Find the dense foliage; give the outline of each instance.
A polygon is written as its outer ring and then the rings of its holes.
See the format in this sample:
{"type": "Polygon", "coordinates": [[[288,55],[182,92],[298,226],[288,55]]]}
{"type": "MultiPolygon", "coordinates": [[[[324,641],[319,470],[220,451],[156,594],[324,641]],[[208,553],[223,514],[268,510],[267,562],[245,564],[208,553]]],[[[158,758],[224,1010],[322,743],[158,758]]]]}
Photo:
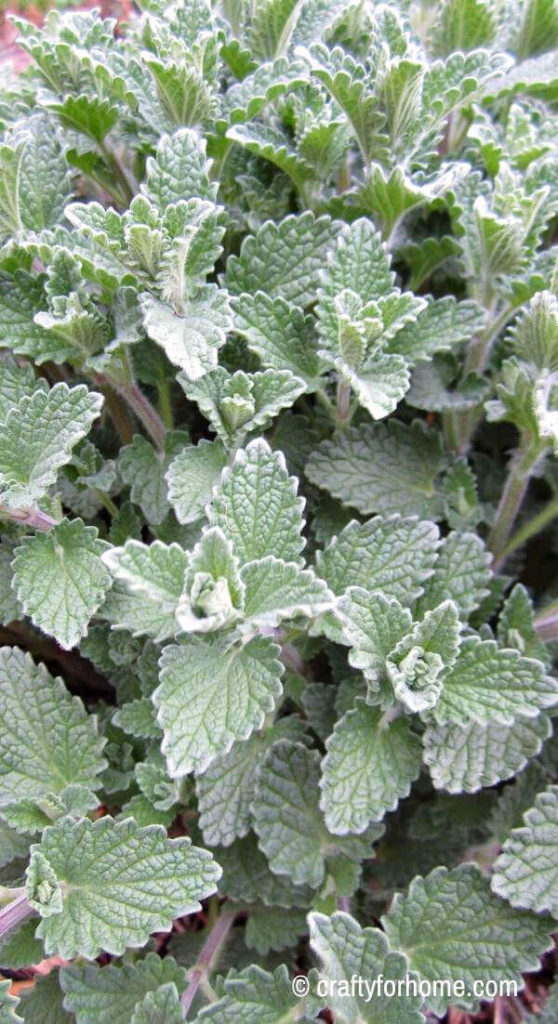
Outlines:
{"type": "MultiPolygon", "coordinates": [[[[521,981],[551,946],[558,916],[558,752],[552,733],[558,698],[551,660],[558,629],[552,521],[558,511],[558,7],[555,0],[455,0],[410,6],[346,0],[177,0],[146,0],[144,13],[122,27],[93,13],[50,13],[43,30],[20,21],[21,45],[33,61],[17,82],[4,73],[0,95],[0,795],[0,966],[11,974],[54,955],[56,968],[19,999],[0,985],[0,1020],[46,1024],[175,1024],[182,1019],[253,1024],[324,1019],[340,1024],[414,1024],[445,1016],[447,997],[323,995],[319,979],[376,978],[465,981],[458,1005],[474,1013],[473,980],[521,981]],[[308,976],[310,991],[290,986],[294,975],[308,976]]],[[[540,1018],[554,1021],[557,988],[540,1018]]]]}

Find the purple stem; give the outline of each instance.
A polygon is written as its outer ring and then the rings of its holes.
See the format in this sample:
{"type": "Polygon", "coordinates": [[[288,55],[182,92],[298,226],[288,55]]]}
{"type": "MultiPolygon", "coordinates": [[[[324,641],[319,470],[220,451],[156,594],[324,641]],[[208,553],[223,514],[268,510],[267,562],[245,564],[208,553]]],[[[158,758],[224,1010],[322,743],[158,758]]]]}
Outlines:
{"type": "Polygon", "coordinates": [[[215,923],[200,953],[197,963],[191,973],[188,986],[182,996],[181,1001],[184,1019],[186,1018],[191,1007],[197,991],[203,978],[210,970],[214,960],[228,934],[236,916],[233,912],[223,911],[215,923]]]}
{"type": "Polygon", "coordinates": [[[27,918],[33,911],[27,899],[27,897],[24,893],[0,910],[0,938],[27,918]]]}

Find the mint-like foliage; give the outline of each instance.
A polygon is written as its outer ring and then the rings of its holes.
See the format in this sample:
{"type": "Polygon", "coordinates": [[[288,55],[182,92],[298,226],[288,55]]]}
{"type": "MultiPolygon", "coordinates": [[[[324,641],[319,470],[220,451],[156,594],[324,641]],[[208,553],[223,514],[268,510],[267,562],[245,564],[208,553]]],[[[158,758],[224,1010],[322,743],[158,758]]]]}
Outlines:
{"type": "Polygon", "coordinates": [[[119,17],[56,5],[41,25],[13,18],[26,70],[0,76],[0,863],[0,1020],[47,1024],[310,1024],[423,1024],[475,1014],[553,1019],[552,936],[558,933],[557,587],[558,449],[558,13],[557,0],[434,0],[429,5],[338,0],[146,0],[119,17]],[[518,986],[515,1001],[504,988],[494,1010],[472,988],[487,980],[518,986]],[[351,987],[352,976],[394,982],[387,990],[351,987]],[[435,986],[429,991],[396,990],[405,978],[435,986]]]}

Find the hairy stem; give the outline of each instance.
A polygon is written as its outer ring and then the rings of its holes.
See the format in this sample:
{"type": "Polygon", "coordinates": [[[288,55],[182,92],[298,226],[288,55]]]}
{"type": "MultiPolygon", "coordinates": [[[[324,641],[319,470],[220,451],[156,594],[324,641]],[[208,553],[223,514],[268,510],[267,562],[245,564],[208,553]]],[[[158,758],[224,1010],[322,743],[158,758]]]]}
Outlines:
{"type": "Polygon", "coordinates": [[[503,556],[506,557],[522,546],[529,540],[548,526],[558,515],[558,494],[550,500],[544,509],[521,526],[512,536],[508,542],[503,552],[503,556]]]}
{"type": "Polygon", "coordinates": [[[35,507],[23,510],[15,510],[6,506],[0,501],[0,515],[5,517],[16,523],[34,528],[41,531],[48,531],[57,525],[57,521],[46,513],[35,507]]]}
{"type": "Polygon", "coordinates": [[[120,439],[124,445],[132,444],[134,432],[132,421],[125,406],[121,399],[115,391],[114,388],[107,384],[102,384],[101,389],[105,397],[106,405],[108,411],[120,439]]]}
{"type": "Polygon", "coordinates": [[[512,459],[507,479],[488,539],[488,547],[493,556],[493,570],[498,571],[505,560],[505,549],[516,518],[526,493],[530,479],[541,456],[540,448],[533,446],[529,438],[524,437],[522,443],[512,459]]]}
{"type": "Polygon", "coordinates": [[[185,1019],[191,1007],[197,991],[200,986],[206,979],[216,961],[218,956],[231,928],[237,913],[224,910],[219,916],[215,922],[207,939],[203,946],[196,964],[191,972],[188,986],[182,996],[181,1002],[185,1019]]]}
{"type": "Polygon", "coordinates": [[[159,450],[163,452],[166,433],[166,428],[161,418],[148,399],[135,382],[117,385],[117,390],[136,415],[159,450]]]}
{"type": "Polygon", "coordinates": [[[25,893],[23,893],[0,910],[0,938],[2,937],[32,914],[33,910],[28,901],[25,893]]]}
{"type": "Polygon", "coordinates": [[[165,379],[160,381],[157,386],[158,392],[158,405],[160,415],[166,429],[171,430],[173,427],[173,417],[171,395],[169,381],[165,379]]]}
{"type": "Polygon", "coordinates": [[[337,426],[342,428],[350,423],[351,415],[351,408],[350,406],[351,392],[350,386],[339,374],[337,382],[337,397],[336,418],[337,426]]]}

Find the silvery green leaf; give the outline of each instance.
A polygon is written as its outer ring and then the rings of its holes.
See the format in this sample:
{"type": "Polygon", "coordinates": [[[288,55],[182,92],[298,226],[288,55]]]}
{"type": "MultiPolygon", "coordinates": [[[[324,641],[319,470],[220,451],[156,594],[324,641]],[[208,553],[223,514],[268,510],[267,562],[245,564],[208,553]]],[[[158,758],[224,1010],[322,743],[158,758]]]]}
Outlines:
{"type": "Polygon", "coordinates": [[[216,1024],[246,1024],[256,1020],[261,1024],[281,1024],[304,1019],[299,1012],[299,999],[295,993],[285,965],[278,966],[273,975],[254,964],[233,976],[226,979],[224,983],[224,995],[217,1002],[201,1011],[197,1019],[201,1022],[212,1021],[216,1024]]]}
{"type": "Polygon", "coordinates": [[[558,788],[552,786],[538,796],[533,807],[525,813],[523,826],[512,831],[503,846],[502,851],[495,863],[491,884],[494,892],[508,900],[515,907],[528,908],[536,912],[546,911],[555,916],[558,910],[556,849],[558,842],[558,788]]]}
{"type": "Polygon", "coordinates": [[[322,271],[317,310],[319,331],[322,336],[331,336],[336,334],[337,317],[336,298],[343,290],[348,290],[358,297],[364,306],[394,291],[395,274],[391,271],[387,252],[380,235],[375,232],[373,224],[366,219],[359,219],[339,234],[336,246],[328,256],[326,268],[322,271]]]}
{"type": "Polygon", "coordinates": [[[317,218],[309,210],[298,216],[292,215],[285,218],[278,224],[271,221],[266,222],[255,235],[244,240],[239,256],[230,256],[227,262],[225,283],[231,295],[252,294],[261,291],[273,298],[279,297],[296,306],[305,307],[315,300],[315,295],[321,269],[328,251],[339,230],[339,226],[326,216],[317,218]]]}
{"type": "Polygon", "coordinates": [[[144,327],[149,337],[162,347],[171,362],[182,370],[190,380],[196,380],[217,366],[219,349],[225,344],[227,332],[233,328],[233,318],[227,293],[213,285],[204,285],[194,296],[186,301],[184,308],[180,313],[175,312],[171,306],[147,294],[143,295],[140,300],[144,316],[144,327]]]}
{"type": "Polygon", "coordinates": [[[245,586],[239,574],[239,559],[234,555],[231,543],[218,526],[205,531],[201,539],[192,552],[185,575],[184,588],[176,608],[176,620],[180,631],[188,633],[213,631],[236,622],[242,616],[244,608],[245,586]]]}
{"type": "Polygon", "coordinates": [[[361,587],[348,587],[346,592],[338,601],[334,620],[330,629],[328,619],[325,624],[326,633],[331,638],[349,647],[349,664],[363,672],[370,684],[369,688],[370,694],[377,691],[386,674],[386,660],[395,647],[410,631],[412,622],[411,612],[395,598],[387,598],[380,591],[368,591],[361,587]]]}
{"type": "Polygon", "coordinates": [[[534,623],[534,611],[532,602],[526,589],[523,585],[518,583],[514,587],[504,603],[499,617],[497,634],[499,643],[503,646],[516,648],[522,655],[540,660],[545,666],[549,667],[548,649],[538,637],[534,623]]]}
{"type": "Polygon", "coordinates": [[[113,962],[101,967],[97,963],[75,964],[64,967],[60,973],[60,983],[65,994],[64,1001],[69,1011],[75,1015],[80,1024],[130,1024],[135,1009],[148,993],[156,991],[162,986],[173,983],[181,992],[187,985],[186,971],[171,957],[161,958],[151,951],[144,959],[118,965],[113,962]]]}
{"type": "MultiPolygon", "coordinates": [[[[410,376],[406,361],[398,355],[380,353],[371,357],[368,363],[355,370],[339,358],[331,360],[330,364],[351,387],[360,405],[367,410],[373,419],[381,419],[393,412],[410,387],[410,376]]],[[[325,361],[325,354],[320,350],[320,354],[325,361]]]]}
{"type": "Polygon", "coordinates": [[[276,951],[295,946],[300,936],[307,932],[306,914],[304,910],[296,910],[292,908],[270,907],[260,904],[251,907],[246,924],[244,936],[245,942],[249,949],[255,949],[260,956],[265,956],[272,950],[276,951]]]}
{"type": "Polygon", "coordinates": [[[232,304],[235,316],[234,328],[246,339],[248,346],[260,359],[263,365],[278,370],[288,369],[305,382],[307,391],[313,391],[318,387],[321,368],[318,352],[313,319],[307,316],[296,306],[289,304],[280,296],[273,296],[258,290],[254,295],[243,294],[233,299],[232,304]]]}
{"type": "Polygon", "coordinates": [[[162,522],[170,509],[165,476],[173,458],[181,451],[188,442],[188,435],[180,431],[173,431],[167,435],[164,453],[157,452],[149,442],[141,435],[135,435],[133,443],[122,448],[118,462],[118,467],[124,482],[131,487],[131,500],[140,506],[148,522],[156,525],[162,522]]]}
{"type": "Polygon", "coordinates": [[[337,834],[365,831],[370,822],[382,819],[387,811],[395,809],[400,799],[408,795],[412,784],[418,777],[421,768],[422,754],[419,737],[413,732],[408,718],[402,717],[391,720],[390,715],[359,700],[354,710],[349,711],[338,721],[333,733],[326,742],[326,756],[322,762],[321,793],[320,803],[328,829],[337,834]]]}
{"type": "Polygon", "coordinates": [[[36,665],[30,657],[17,648],[0,648],[0,687],[2,694],[2,716],[4,724],[0,745],[0,803],[9,803],[16,796],[20,798],[39,799],[49,793],[59,794],[69,785],[78,783],[90,789],[99,788],[98,775],[106,765],[102,755],[104,741],[99,736],[95,717],[87,714],[80,699],[69,694],[61,679],[53,679],[42,665],[36,665]],[[20,701],[22,692],[26,694],[25,702],[20,701]]]}
{"type": "Polygon", "coordinates": [[[428,710],[435,706],[443,689],[445,672],[454,665],[459,651],[461,626],[456,605],[451,601],[445,601],[434,609],[426,613],[423,619],[415,623],[411,632],[401,639],[389,654],[386,663],[387,675],[392,685],[396,697],[409,711],[416,712],[428,710]]]}
{"type": "Polygon", "coordinates": [[[23,1019],[17,1012],[20,1002],[19,997],[11,995],[11,990],[12,984],[10,979],[0,981],[0,1024],[23,1024],[23,1019]]]}
{"type": "Polygon", "coordinates": [[[297,716],[292,715],[277,721],[272,727],[253,733],[249,739],[234,743],[229,753],[217,758],[196,780],[196,790],[200,815],[199,822],[206,843],[211,846],[230,846],[235,839],[247,836],[252,824],[251,804],[254,799],[258,769],[273,743],[279,738],[302,739],[303,724],[297,716]]]}
{"type": "Polygon", "coordinates": [[[26,1024],[73,1024],[73,1017],[63,1006],[64,993],[61,989],[59,981],[59,972],[53,970],[45,977],[38,977],[33,986],[28,992],[23,994],[21,1008],[26,1024]]]}
{"type": "Polygon", "coordinates": [[[490,565],[491,557],[480,538],[473,533],[461,533],[456,531],[451,533],[443,540],[439,550],[434,573],[426,585],[424,594],[419,603],[420,611],[432,609],[445,600],[454,600],[462,616],[469,616],[487,595],[491,576],[490,565]]]}
{"type": "Polygon", "coordinates": [[[202,636],[192,634],[185,637],[180,645],[165,647],[160,662],[160,685],[152,696],[158,711],[158,722],[164,732],[163,749],[171,777],[179,777],[193,770],[201,772],[219,756],[228,752],[235,740],[244,740],[256,729],[261,728],[266,714],[273,710],[281,691],[282,664],[277,660],[278,648],[266,637],[255,637],[243,645],[225,634],[202,636]]]}
{"type": "Polygon", "coordinates": [[[352,1024],[357,1020],[363,1024],[398,1024],[399,1020],[412,1024],[423,1024],[425,1018],[420,1011],[422,1001],[420,995],[410,993],[390,999],[382,989],[370,993],[362,986],[351,986],[350,979],[354,977],[370,980],[381,977],[396,987],[399,981],[404,984],[406,977],[417,980],[414,972],[409,972],[409,959],[401,952],[392,950],[386,936],[377,928],[362,928],[353,917],[343,912],[336,912],[330,917],[320,913],[311,912],[309,918],[311,948],[320,962],[320,977],[328,982],[328,994],[323,1001],[333,1010],[340,1024],[352,1024]]]}
{"type": "Polygon", "coordinates": [[[241,578],[245,588],[244,616],[250,627],[267,628],[278,625],[281,620],[299,617],[313,618],[333,607],[335,599],[325,582],[315,575],[311,569],[301,570],[296,562],[285,562],[271,554],[264,558],[244,564],[241,571],[241,578]]]}
{"type": "MultiPolygon", "coordinates": [[[[130,623],[129,613],[133,616],[135,607],[140,617],[150,623],[149,634],[159,641],[175,634],[177,628],[175,617],[184,584],[184,577],[190,558],[178,544],[166,545],[156,539],[150,546],[134,540],[128,540],[124,546],[112,548],[104,552],[103,561],[121,588],[116,589],[114,600],[109,596],[108,606],[102,610],[114,625],[125,627],[130,623]],[[123,618],[120,623],[117,616],[122,607],[123,618]]],[[[131,632],[144,632],[136,627],[131,632]]]]}
{"type": "Polygon", "coordinates": [[[15,544],[3,537],[0,541],[0,625],[5,625],[22,617],[22,611],[15,593],[12,588],[13,572],[12,565],[14,554],[15,544]]]}
{"type": "Polygon", "coordinates": [[[130,1024],[182,1024],[184,1017],[178,991],[175,984],[168,983],[149,993],[137,1005],[130,1024]]]}
{"type": "Polygon", "coordinates": [[[497,21],[494,8],[485,0],[445,0],[440,10],[439,15],[431,30],[431,49],[434,54],[446,56],[456,51],[467,52],[489,45],[493,42],[497,29],[497,21]]]}
{"type": "Polygon", "coordinates": [[[271,871],[268,861],[258,845],[256,837],[252,832],[243,838],[235,840],[230,847],[217,847],[214,852],[216,858],[223,869],[223,875],[219,883],[219,891],[234,901],[250,903],[262,902],[267,906],[294,907],[307,907],[311,902],[314,894],[310,886],[295,886],[287,876],[281,876],[271,871]]]}
{"type": "Polygon", "coordinates": [[[217,440],[211,442],[203,439],[196,445],[186,445],[171,462],[166,474],[168,489],[168,499],[173,508],[179,523],[186,524],[194,522],[202,516],[222,471],[227,463],[227,455],[221,443],[217,440]]]}
{"type": "MultiPolygon", "coordinates": [[[[441,866],[424,878],[419,876],[413,880],[406,894],[395,896],[389,912],[382,920],[391,945],[409,955],[410,965],[423,979],[464,980],[464,997],[453,997],[451,1001],[468,1008],[474,1007],[473,979],[514,980],[520,989],[522,985],[521,972],[538,969],[538,958],[548,946],[548,922],[530,913],[518,912],[491,893],[489,881],[474,864],[462,864],[450,871],[441,866]]],[[[442,1015],[449,1000],[447,996],[432,993],[427,1001],[433,1011],[442,1015]]]]}
{"type": "Polygon", "coordinates": [[[551,732],[550,720],[542,713],[535,719],[518,718],[509,725],[502,725],[492,721],[482,726],[475,722],[464,724],[429,725],[424,734],[424,760],[429,767],[434,786],[452,793],[474,792],[507,779],[521,771],[529,759],[536,756],[551,732]]]}
{"type": "Polygon", "coordinates": [[[126,732],[135,737],[145,739],[156,739],[161,737],[161,731],[156,722],[155,710],[152,702],[147,696],[124,703],[117,711],[113,717],[113,722],[126,732]]]}
{"type": "Polygon", "coordinates": [[[347,835],[335,837],[328,831],[319,808],[319,754],[298,743],[280,739],[274,744],[261,765],[252,811],[261,849],[268,858],[271,869],[279,875],[286,875],[296,884],[307,884],[314,888],[320,886],[325,878],[327,858],[357,861],[370,854],[370,843],[381,835],[382,826],[372,826],[363,836],[347,835]]]}
{"type": "Polygon", "coordinates": [[[89,621],[99,608],[110,585],[110,576],[100,558],[106,546],[99,538],[96,527],[85,526],[81,519],[70,520],[65,519],[47,533],[37,533],[32,537],[25,537],[15,552],[13,586],[21,606],[36,626],[55,638],[64,649],[68,650],[75,646],[86,633],[89,621]]]}
{"type": "Polygon", "coordinates": [[[178,378],[187,397],[196,403],[225,447],[233,449],[239,447],[249,434],[262,431],[268,428],[281,409],[290,407],[305,390],[304,382],[287,370],[268,369],[264,372],[246,373],[240,369],[231,375],[222,367],[218,367],[199,380],[190,381],[180,373],[178,378]]]}
{"type": "Polygon", "coordinates": [[[44,391],[48,390],[47,382],[42,378],[36,377],[32,367],[25,365],[20,366],[15,360],[6,355],[0,359],[0,421],[4,421],[12,408],[16,408],[23,397],[30,397],[37,391],[44,391]]]}
{"type": "Polygon", "coordinates": [[[148,200],[163,211],[168,204],[193,197],[215,200],[218,186],[209,180],[210,165],[205,155],[206,143],[197,131],[183,127],[171,135],[164,135],[160,138],[155,157],[148,158],[146,165],[146,180],[141,190],[148,200]]]}
{"type": "Polygon", "coordinates": [[[296,497],[297,480],[288,476],[284,456],[278,452],[272,452],[265,440],[259,438],[237,452],[234,463],[223,471],[209,510],[211,522],[220,527],[233,544],[233,550],[243,564],[272,554],[287,561],[300,561],[300,553],[305,543],[302,537],[304,499],[296,497]]]}
{"type": "Polygon", "coordinates": [[[108,816],[93,823],[87,819],[45,829],[41,843],[32,847],[32,857],[39,856],[56,879],[57,889],[51,894],[33,883],[33,874],[28,875],[28,897],[41,907],[42,920],[38,929],[47,953],[56,953],[68,959],[80,954],[93,959],[103,950],[120,956],[127,946],[145,945],[152,931],[168,931],[174,918],[196,911],[201,907],[199,901],[215,891],[220,871],[209,853],[191,845],[190,839],[168,839],[163,828],[155,826],[140,829],[131,818],[117,823],[108,816]]]}
{"type": "Polygon", "coordinates": [[[307,464],[306,473],[312,483],[326,490],[345,504],[356,509],[363,514],[397,512],[401,514],[439,518],[441,501],[437,488],[437,476],[445,465],[440,436],[417,421],[410,426],[391,419],[387,424],[367,424],[358,428],[350,428],[321,443],[315,450],[307,464]]]}
{"type": "Polygon", "coordinates": [[[257,121],[252,121],[246,124],[233,125],[226,131],[227,138],[237,144],[244,147],[255,156],[263,160],[268,160],[292,179],[294,185],[302,193],[306,182],[313,177],[313,170],[291,143],[289,136],[284,132],[276,128],[257,121]]]}
{"type": "Polygon", "coordinates": [[[352,520],[324,550],[316,553],[316,569],[336,594],[341,595],[351,585],[379,591],[385,596],[410,601],[419,596],[427,579],[432,576],[439,542],[439,533],[434,523],[413,518],[403,518],[397,514],[389,516],[377,516],[362,524],[352,520]]]}
{"type": "Polygon", "coordinates": [[[517,716],[534,719],[542,709],[555,706],[558,701],[558,688],[552,677],[546,675],[542,663],[532,659],[521,657],[517,651],[507,648],[499,648],[493,640],[481,640],[476,636],[464,638],[456,662],[445,676],[443,689],[438,702],[430,713],[435,721],[441,725],[452,722],[465,725],[471,721],[484,726],[491,722],[509,726],[517,716]]]}
{"type": "Polygon", "coordinates": [[[540,760],[534,760],[511,782],[503,788],[491,812],[489,822],[491,832],[503,845],[511,830],[522,825],[524,813],[532,807],[538,794],[544,789],[548,781],[548,775],[540,760]]]}
{"type": "Polygon", "coordinates": [[[0,429],[0,492],[5,503],[14,508],[28,506],[41,499],[55,481],[58,470],[70,460],[72,449],[88,432],[93,422],[99,414],[103,397],[81,385],[70,388],[64,383],[58,383],[48,391],[39,390],[29,397],[24,396],[18,406],[10,410],[0,429]]]}
{"type": "Polygon", "coordinates": [[[16,829],[9,826],[3,818],[0,821],[0,867],[4,867],[5,865],[18,858],[26,858],[28,853],[29,841],[26,837],[20,834],[16,829]]]}

